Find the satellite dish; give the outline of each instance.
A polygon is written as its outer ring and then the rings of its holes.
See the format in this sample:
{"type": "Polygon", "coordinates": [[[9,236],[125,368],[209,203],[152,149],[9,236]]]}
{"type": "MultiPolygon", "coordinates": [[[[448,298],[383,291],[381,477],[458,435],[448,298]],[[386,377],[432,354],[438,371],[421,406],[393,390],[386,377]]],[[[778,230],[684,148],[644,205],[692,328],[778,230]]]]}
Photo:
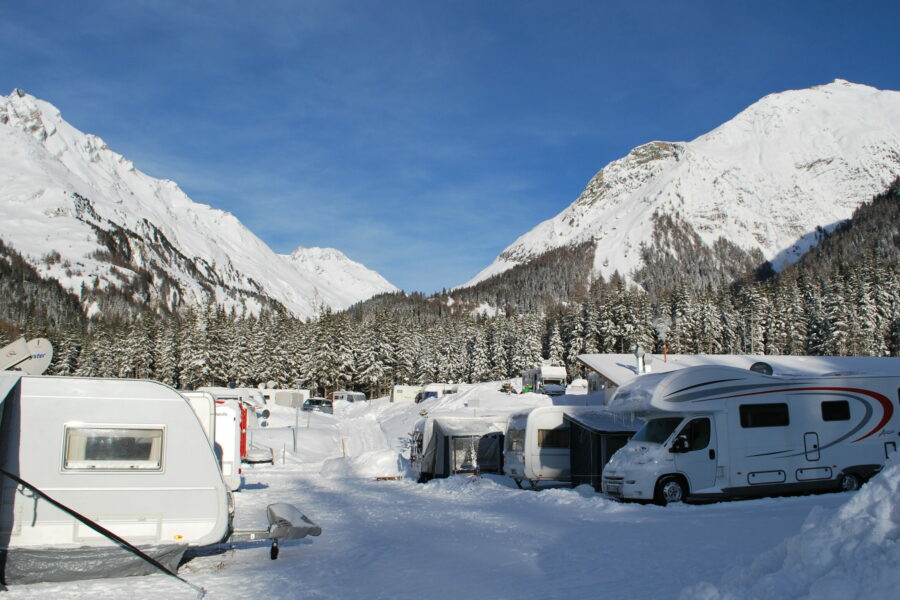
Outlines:
{"type": "Polygon", "coordinates": [[[773,375],[773,370],[770,364],[760,361],[761,362],[756,362],[750,366],[750,370],[759,373],[766,375],[773,375]]]}
{"type": "Polygon", "coordinates": [[[41,375],[46,371],[53,359],[53,348],[51,342],[44,338],[36,338],[27,342],[27,346],[29,355],[27,359],[17,365],[16,368],[30,375],[41,375]]]}
{"type": "Polygon", "coordinates": [[[25,338],[21,337],[8,345],[0,349],[0,370],[10,370],[25,361],[30,359],[31,353],[25,338]]]}

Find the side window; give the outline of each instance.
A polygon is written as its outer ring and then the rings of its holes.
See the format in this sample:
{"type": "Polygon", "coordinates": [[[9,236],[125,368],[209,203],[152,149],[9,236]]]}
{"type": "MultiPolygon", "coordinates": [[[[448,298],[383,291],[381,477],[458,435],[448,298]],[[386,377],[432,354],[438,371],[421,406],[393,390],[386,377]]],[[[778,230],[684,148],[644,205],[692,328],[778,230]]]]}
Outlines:
{"type": "Polygon", "coordinates": [[[745,428],[772,427],[781,427],[789,425],[789,418],[788,405],[785,403],[775,403],[771,404],[761,404],[741,405],[739,409],[741,426],[745,428]]]}
{"type": "Polygon", "coordinates": [[[510,429],[508,432],[506,437],[508,449],[513,452],[520,452],[524,451],[525,429],[510,429]]]}
{"type": "Polygon", "coordinates": [[[682,429],[681,433],[687,437],[690,451],[705,449],[709,444],[710,440],[711,428],[710,420],[707,418],[698,418],[692,420],[682,429]]]}
{"type": "Polygon", "coordinates": [[[132,470],[149,471],[160,471],[162,467],[164,428],[65,427],[65,452],[63,468],[67,471],[128,471],[132,470]]]}
{"type": "Polygon", "coordinates": [[[823,421],[845,421],[850,419],[850,415],[849,402],[844,400],[839,401],[825,401],[821,403],[821,413],[823,421]]]}
{"type": "Polygon", "coordinates": [[[554,429],[538,429],[538,446],[544,448],[569,448],[569,429],[566,427],[554,429]]]}

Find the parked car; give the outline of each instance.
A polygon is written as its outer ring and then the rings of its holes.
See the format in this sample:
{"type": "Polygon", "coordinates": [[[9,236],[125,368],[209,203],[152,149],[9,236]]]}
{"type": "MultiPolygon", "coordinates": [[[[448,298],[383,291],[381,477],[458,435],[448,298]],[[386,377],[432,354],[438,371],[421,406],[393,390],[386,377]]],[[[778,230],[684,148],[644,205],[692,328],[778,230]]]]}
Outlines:
{"type": "Polygon", "coordinates": [[[319,412],[333,414],[333,405],[332,401],[325,398],[317,397],[310,398],[305,401],[302,407],[303,411],[319,412]]]}

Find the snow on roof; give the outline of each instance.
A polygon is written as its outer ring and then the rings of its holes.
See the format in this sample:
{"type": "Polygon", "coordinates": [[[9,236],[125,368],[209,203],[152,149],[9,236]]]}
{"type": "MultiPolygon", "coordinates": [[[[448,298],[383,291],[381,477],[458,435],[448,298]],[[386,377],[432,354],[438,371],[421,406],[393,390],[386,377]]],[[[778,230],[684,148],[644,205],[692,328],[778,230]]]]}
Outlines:
{"type": "MultiPolygon", "coordinates": [[[[703,355],[671,354],[666,357],[647,354],[645,358],[653,374],[694,366],[721,365],[749,369],[755,362],[764,362],[771,365],[775,375],[807,375],[844,374],[900,375],[900,358],[884,357],[795,356],[753,355],[703,355]]],[[[621,386],[638,377],[635,355],[631,354],[585,354],[577,357],[581,362],[598,373],[615,386],[621,386]]]]}
{"type": "Polygon", "coordinates": [[[640,428],[643,420],[612,413],[606,410],[588,409],[566,411],[566,419],[577,423],[582,426],[595,432],[619,432],[626,431],[633,432],[640,428]]]}
{"type": "Polygon", "coordinates": [[[489,417],[479,418],[462,418],[440,417],[434,419],[435,430],[439,429],[444,436],[457,436],[480,435],[495,432],[502,432],[505,428],[505,422],[496,424],[495,420],[489,417]]]}

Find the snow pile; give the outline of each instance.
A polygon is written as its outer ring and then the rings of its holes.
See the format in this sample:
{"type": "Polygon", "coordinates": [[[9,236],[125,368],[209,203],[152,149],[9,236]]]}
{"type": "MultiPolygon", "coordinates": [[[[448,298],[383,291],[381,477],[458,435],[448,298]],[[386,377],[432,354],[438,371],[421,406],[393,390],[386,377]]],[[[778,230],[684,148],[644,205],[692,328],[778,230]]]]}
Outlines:
{"type": "Polygon", "coordinates": [[[718,585],[706,582],[685,589],[681,595],[682,600],[793,600],[798,599],[841,600],[896,597],[900,586],[900,463],[893,459],[885,470],[868,483],[845,504],[837,510],[814,509],[806,520],[801,533],[756,559],[751,566],[730,571],[718,585]]]}
{"type": "Polygon", "coordinates": [[[402,477],[407,473],[408,463],[395,451],[391,449],[383,449],[365,452],[357,456],[349,457],[332,458],[324,461],[320,474],[325,477],[334,478],[357,477],[373,479],[402,477]]]}

